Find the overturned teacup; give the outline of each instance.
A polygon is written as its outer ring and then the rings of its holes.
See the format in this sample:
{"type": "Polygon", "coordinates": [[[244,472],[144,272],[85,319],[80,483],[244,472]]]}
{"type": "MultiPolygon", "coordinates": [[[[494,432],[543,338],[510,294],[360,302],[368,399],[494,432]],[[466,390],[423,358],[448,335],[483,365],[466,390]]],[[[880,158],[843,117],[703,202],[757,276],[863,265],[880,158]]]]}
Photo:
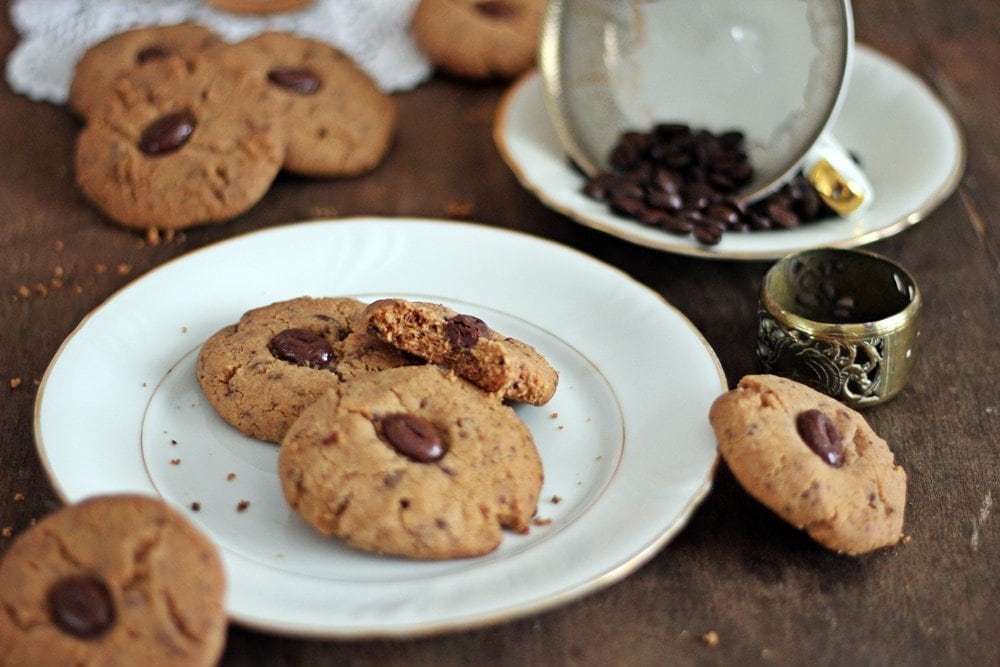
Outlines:
{"type": "Polygon", "coordinates": [[[749,203],[774,192],[801,170],[830,207],[842,216],[864,210],[874,195],[863,170],[829,131],[845,96],[855,43],[850,0],[713,0],[707,3],[684,0],[552,0],[548,6],[541,35],[539,63],[547,111],[570,158],[590,176],[606,169],[611,149],[625,131],[645,130],[663,121],[681,123],[719,133],[735,130],[743,133],[753,176],[736,195],[749,203]]]}

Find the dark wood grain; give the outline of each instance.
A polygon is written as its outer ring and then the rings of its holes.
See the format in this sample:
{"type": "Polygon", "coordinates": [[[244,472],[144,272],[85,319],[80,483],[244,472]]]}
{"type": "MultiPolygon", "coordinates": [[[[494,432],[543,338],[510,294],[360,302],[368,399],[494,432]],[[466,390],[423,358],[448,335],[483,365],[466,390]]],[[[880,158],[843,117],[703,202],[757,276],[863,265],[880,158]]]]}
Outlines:
{"type": "MultiPolygon", "coordinates": [[[[866,413],[874,428],[889,441],[910,477],[906,529],[910,542],[884,552],[853,559],[826,552],[748,497],[722,465],[712,491],[682,532],[645,566],[622,582],[554,610],[487,628],[407,641],[333,642],[280,637],[232,626],[223,665],[667,664],[1000,664],[1000,313],[1000,121],[1000,4],[993,0],[855,0],[857,37],[912,69],[947,103],[965,130],[968,166],[957,191],[922,223],[869,247],[908,267],[925,296],[919,364],[908,388],[894,401],[866,413]],[[702,638],[710,630],[718,634],[719,644],[710,647],[702,638]]],[[[173,257],[233,235],[301,219],[364,214],[470,218],[494,226],[518,229],[573,246],[622,269],[663,295],[691,319],[715,349],[731,383],[756,369],[751,346],[757,290],[769,263],[706,261],[648,250],[583,227],[544,207],[519,185],[492,143],[491,124],[505,85],[501,83],[474,84],[441,77],[397,96],[402,116],[398,138],[386,162],[370,175],[340,182],[281,177],[259,206],[229,224],[195,229],[157,247],[106,222],[81,199],[72,182],[71,159],[78,123],[64,108],[26,100],[0,84],[0,524],[12,534],[0,538],[0,554],[33,522],[61,505],[34,450],[32,422],[36,386],[61,342],[88,312],[124,285],[173,257]]],[[[7,55],[18,41],[4,2],[0,26],[0,53],[7,55]]]]}

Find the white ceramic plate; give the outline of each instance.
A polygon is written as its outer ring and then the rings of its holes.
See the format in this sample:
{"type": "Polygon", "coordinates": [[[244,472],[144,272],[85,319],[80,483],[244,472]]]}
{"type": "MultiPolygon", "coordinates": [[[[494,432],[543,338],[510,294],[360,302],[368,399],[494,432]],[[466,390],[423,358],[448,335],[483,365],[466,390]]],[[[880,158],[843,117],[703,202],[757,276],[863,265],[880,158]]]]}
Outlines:
{"type": "Polygon", "coordinates": [[[775,259],[800,250],[824,246],[855,247],[898,233],[922,219],[954,191],[964,169],[966,151],[957,123],[936,95],[918,77],[888,58],[861,44],[856,47],[852,75],[840,113],[831,130],[835,138],[859,156],[876,194],[871,206],[864,214],[849,219],[831,218],[794,229],[725,234],[718,246],[703,246],[691,238],[669,234],[611,214],[606,205],[586,197],[581,190],[585,180],[566,156],[544,106],[541,83],[537,73],[530,73],[514,84],[505,97],[495,123],[494,138],[503,157],[524,186],[548,206],[581,223],[638,244],[670,252],[709,258],[749,260],[775,259]]]}
{"type": "Polygon", "coordinates": [[[220,545],[231,584],[227,606],[234,621],[270,631],[324,637],[410,636],[489,624],[545,609],[615,582],[645,562],[680,529],[710,487],[717,454],[707,415],[711,401],[728,386],[714,353],[690,322],[653,292],[616,270],[570,248],[522,234],[470,224],[408,219],[360,218],[297,224],[239,237],[181,257],[136,280],[89,315],[63,344],[45,374],[36,402],[35,431],[39,454],[58,493],[69,502],[96,494],[132,491],[162,496],[181,509],[220,545]],[[312,532],[286,507],[276,475],[276,446],[245,438],[221,421],[205,401],[194,377],[194,361],[202,341],[250,308],[302,295],[350,295],[366,300],[389,295],[437,301],[480,317],[499,330],[531,343],[562,372],[555,398],[545,407],[518,406],[517,411],[531,429],[543,460],[546,476],[537,516],[552,523],[534,526],[528,535],[507,534],[499,550],[482,558],[441,562],[417,562],[356,552],[312,532]]]}

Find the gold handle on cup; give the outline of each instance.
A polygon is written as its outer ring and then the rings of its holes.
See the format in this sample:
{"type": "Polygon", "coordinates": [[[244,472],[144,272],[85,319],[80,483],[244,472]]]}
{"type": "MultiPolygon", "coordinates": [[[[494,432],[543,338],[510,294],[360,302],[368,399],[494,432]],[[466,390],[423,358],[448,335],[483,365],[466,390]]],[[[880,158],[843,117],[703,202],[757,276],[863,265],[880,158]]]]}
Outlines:
{"type": "Polygon", "coordinates": [[[865,200],[865,193],[864,188],[842,175],[826,158],[817,161],[806,173],[807,178],[817,191],[825,203],[839,215],[845,216],[857,210],[865,200]]]}

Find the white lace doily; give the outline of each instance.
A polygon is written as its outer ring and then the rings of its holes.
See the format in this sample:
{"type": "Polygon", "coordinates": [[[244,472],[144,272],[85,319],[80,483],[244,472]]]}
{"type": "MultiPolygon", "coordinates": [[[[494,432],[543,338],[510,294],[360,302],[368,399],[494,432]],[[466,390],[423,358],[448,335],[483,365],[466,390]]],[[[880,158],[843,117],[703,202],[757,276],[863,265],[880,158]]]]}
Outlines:
{"type": "Polygon", "coordinates": [[[76,62],[89,47],[110,36],[133,28],[193,21],[212,29],[229,41],[238,41],[268,30],[291,32],[329,43],[351,56],[387,92],[410,89],[430,76],[431,66],[413,42],[408,28],[417,0],[316,0],[306,8],[297,11],[259,16],[236,15],[211,9],[203,0],[12,0],[10,7],[11,22],[20,34],[21,40],[9,56],[6,65],[6,79],[13,90],[34,100],[62,104],[66,102],[76,62]]]}

